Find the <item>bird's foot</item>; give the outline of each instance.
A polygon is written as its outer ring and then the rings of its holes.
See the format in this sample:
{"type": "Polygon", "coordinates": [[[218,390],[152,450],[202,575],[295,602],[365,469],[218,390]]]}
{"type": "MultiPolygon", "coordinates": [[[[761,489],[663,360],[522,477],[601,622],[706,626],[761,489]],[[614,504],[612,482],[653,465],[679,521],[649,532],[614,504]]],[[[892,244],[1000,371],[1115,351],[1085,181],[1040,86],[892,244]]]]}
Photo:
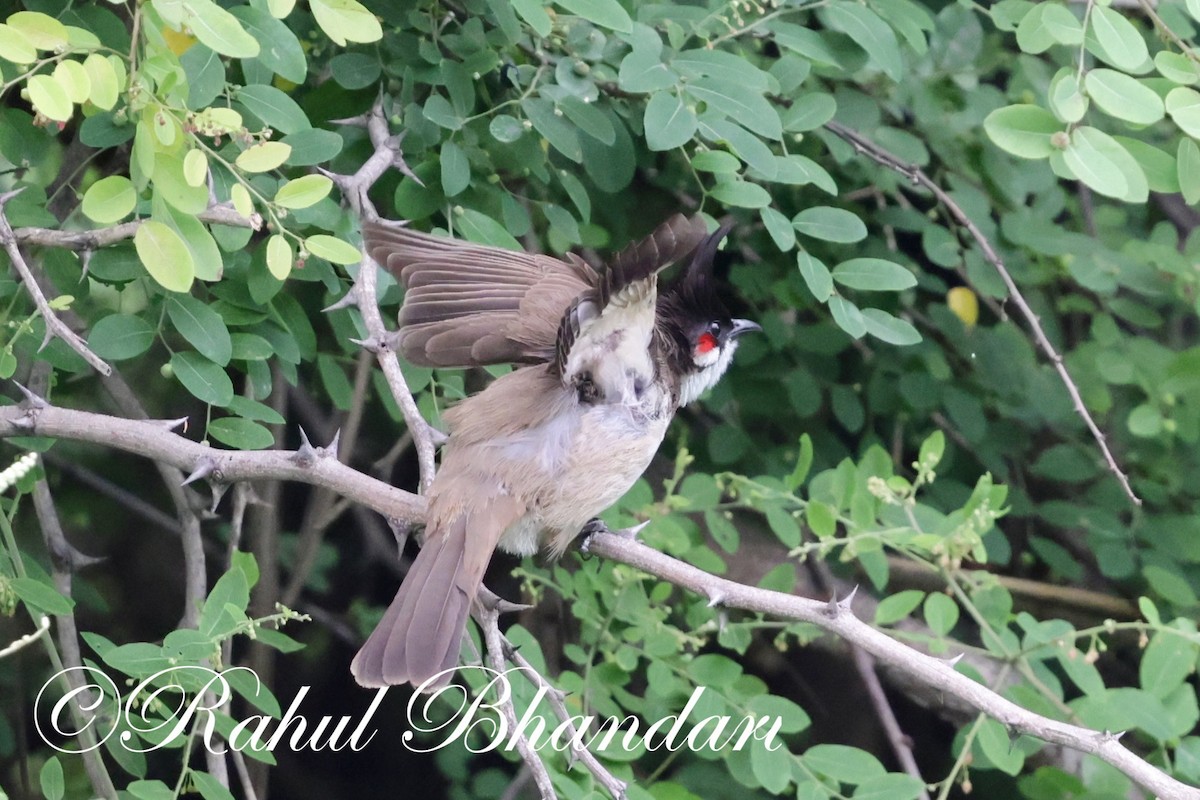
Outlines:
{"type": "Polygon", "coordinates": [[[586,557],[589,553],[591,539],[595,534],[602,533],[611,533],[610,528],[598,517],[590,520],[583,526],[580,533],[581,539],[580,546],[580,550],[586,557]]]}

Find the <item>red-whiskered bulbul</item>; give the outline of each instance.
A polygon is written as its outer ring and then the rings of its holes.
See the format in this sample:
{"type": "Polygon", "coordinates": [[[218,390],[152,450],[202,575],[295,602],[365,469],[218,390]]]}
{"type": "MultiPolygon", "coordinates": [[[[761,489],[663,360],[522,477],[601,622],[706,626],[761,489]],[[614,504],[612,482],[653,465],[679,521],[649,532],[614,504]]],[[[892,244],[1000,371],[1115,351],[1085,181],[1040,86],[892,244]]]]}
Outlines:
{"type": "Polygon", "coordinates": [[[414,364],[435,367],[463,367],[505,363],[522,364],[444,414],[449,436],[429,494],[425,542],[390,607],[353,661],[351,671],[361,685],[375,687],[409,682],[416,686],[443,672],[428,688],[444,685],[457,662],[468,613],[495,548],[526,556],[545,548],[557,557],[593,518],[622,496],[649,465],[676,410],[715,384],[729,365],[739,334],[761,328],[753,322],[732,318],[718,294],[712,276],[712,258],[728,227],[708,235],[703,218],[675,215],[645,239],[624,249],[600,272],[572,254],[566,260],[484,246],[413,231],[393,224],[367,222],[363,234],[370,257],[397,277],[406,288],[397,338],[401,355],[414,364]],[[690,263],[678,279],[658,292],[658,273],[691,255],[690,263]]]}

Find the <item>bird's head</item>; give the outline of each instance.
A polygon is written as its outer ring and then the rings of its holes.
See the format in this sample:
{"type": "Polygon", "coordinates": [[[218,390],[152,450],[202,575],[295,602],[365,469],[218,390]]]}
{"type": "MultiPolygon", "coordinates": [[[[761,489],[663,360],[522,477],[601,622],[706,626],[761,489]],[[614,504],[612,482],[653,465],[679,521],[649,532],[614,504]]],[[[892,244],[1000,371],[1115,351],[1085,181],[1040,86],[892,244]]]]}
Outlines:
{"type": "Polygon", "coordinates": [[[659,301],[659,320],[676,342],[671,365],[680,372],[680,405],[686,405],[716,384],[729,366],[740,336],[748,331],[762,331],[761,326],[749,320],[734,318],[720,296],[713,274],[713,259],[719,244],[732,227],[727,222],[703,240],[696,250],[686,270],[663,294],[659,301]]]}

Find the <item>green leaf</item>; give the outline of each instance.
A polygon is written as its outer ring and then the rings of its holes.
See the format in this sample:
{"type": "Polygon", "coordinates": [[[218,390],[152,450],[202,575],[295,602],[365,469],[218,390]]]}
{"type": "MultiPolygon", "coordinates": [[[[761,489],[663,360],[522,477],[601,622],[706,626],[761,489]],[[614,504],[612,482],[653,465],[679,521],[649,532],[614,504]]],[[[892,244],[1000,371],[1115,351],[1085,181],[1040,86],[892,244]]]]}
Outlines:
{"type": "Polygon", "coordinates": [[[1032,6],[1019,23],[1016,32],[1018,45],[1023,52],[1038,55],[1057,43],[1075,47],[1081,44],[1084,38],[1083,29],[1079,20],[1072,12],[1062,5],[1051,2],[1041,2],[1032,6]]]}
{"type": "Polygon", "coordinates": [[[190,289],[195,275],[195,269],[191,254],[182,238],[172,229],[162,222],[153,219],[144,221],[135,233],[134,243],[138,257],[153,279],[169,291],[186,292],[190,289]]]}
{"type": "Polygon", "coordinates": [[[189,295],[176,295],[167,300],[167,314],[175,328],[197,351],[220,366],[226,366],[232,355],[232,344],[229,332],[221,315],[200,300],[189,295]]]}
{"type": "Polygon", "coordinates": [[[817,206],[808,208],[798,213],[792,220],[792,224],[797,232],[810,237],[826,241],[841,243],[850,243],[859,241],[867,237],[867,228],[858,216],[847,210],[831,207],[817,206]]]}
{"type": "Polygon", "coordinates": [[[203,151],[197,148],[189,150],[183,159],[183,175],[186,183],[194,188],[206,185],[208,173],[208,164],[207,157],[203,151]]]}
{"type": "Polygon", "coordinates": [[[741,162],[733,155],[725,151],[717,150],[701,150],[692,157],[691,164],[695,170],[720,174],[735,175],[741,168],[741,162]]]}
{"type": "Polygon", "coordinates": [[[914,287],[918,281],[911,271],[898,264],[878,258],[854,258],[841,263],[833,269],[832,274],[835,281],[850,288],[868,291],[899,291],[914,287]]]}
{"type": "Polygon", "coordinates": [[[155,328],[141,317],[124,314],[111,314],[98,321],[91,329],[88,336],[88,346],[101,358],[112,361],[120,361],[141,355],[152,345],[156,334],[155,328]]]}
{"type": "Polygon", "coordinates": [[[98,53],[90,53],[83,62],[83,67],[88,76],[89,88],[88,100],[98,108],[105,110],[111,110],[118,100],[120,88],[116,72],[106,57],[98,53]]]}
{"type": "MultiPolygon", "coordinates": [[[[1177,163],[1175,157],[1159,149],[1140,140],[1121,136],[1113,136],[1114,140],[1132,156],[1144,173],[1150,191],[1169,193],[1177,193],[1181,191],[1177,163]]],[[[1182,141],[1187,141],[1186,137],[1180,137],[1182,141]]]]}
{"type": "Polygon", "coordinates": [[[575,96],[565,96],[558,101],[559,108],[563,111],[567,118],[585,133],[606,145],[614,145],[616,136],[614,126],[607,116],[593,105],[575,96]]]}
{"type": "Polygon", "coordinates": [[[795,229],[785,215],[772,207],[765,207],[760,210],[760,218],[772,239],[781,252],[788,252],[796,245],[795,229]]]}
{"type": "Polygon", "coordinates": [[[363,89],[378,81],[382,73],[382,65],[377,57],[363,53],[342,53],[333,57],[330,62],[330,71],[335,81],[344,88],[351,90],[363,89]]]}
{"type": "Polygon", "coordinates": [[[1062,153],[1064,162],[1079,179],[1098,193],[1135,203],[1145,202],[1148,197],[1149,189],[1144,172],[1130,154],[1108,134],[1088,126],[1081,126],[1072,132],[1069,145],[1062,153]]]}
{"type": "Polygon", "coordinates": [[[837,110],[837,104],[832,95],[819,92],[810,92],[799,97],[782,115],[783,128],[789,132],[804,132],[817,129],[832,119],[837,110]]]}
{"type": "Polygon", "coordinates": [[[1125,71],[1137,73],[1143,71],[1143,67],[1149,59],[1149,52],[1144,39],[1135,26],[1121,13],[1109,7],[1098,4],[1092,7],[1090,31],[1094,35],[1096,46],[1093,52],[1108,63],[1125,71]]]}
{"type": "Polygon", "coordinates": [[[194,45],[180,57],[180,63],[187,77],[188,86],[187,105],[190,109],[198,110],[207,108],[226,91],[226,76],[225,67],[220,55],[203,45],[194,45]]]}
{"type": "Polygon", "coordinates": [[[518,251],[523,250],[519,242],[497,221],[473,209],[464,208],[460,211],[456,208],[454,218],[456,225],[466,239],[478,243],[518,251]]]}
{"type": "Polygon", "coordinates": [[[1052,82],[1048,98],[1051,109],[1059,119],[1065,122],[1078,122],[1085,114],[1089,105],[1089,98],[1082,92],[1073,68],[1063,68],[1052,82]]]}
{"type": "Polygon", "coordinates": [[[1165,100],[1165,107],[1167,112],[1179,127],[1186,133],[1194,138],[1200,137],[1200,93],[1190,88],[1184,87],[1177,87],[1168,93],[1165,100]]]}
{"type": "Polygon", "coordinates": [[[0,23],[0,58],[18,65],[30,64],[37,60],[37,52],[27,37],[15,28],[7,24],[0,23]]]}
{"type": "MultiPolygon", "coordinates": [[[[288,26],[267,12],[252,6],[235,6],[229,11],[260,46],[256,60],[282,78],[296,84],[304,83],[307,73],[307,58],[299,40],[288,26]]],[[[331,62],[331,66],[340,56],[336,56],[331,62]]]]}
{"type": "Polygon", "coordinates": [[[39,782],[43,797],[47,800],[63,800],[65,789],[63,769],[57,756],[51,756],[42,767],[39,773],[39,782]]]}
{"type": "Polygon", "coordinates": [[[39,74],[30,77],[26,83],[26,87],[30,101],[36,110],[48,119],[60,122],[70,121],[74,107],[64,86],[50,75],[39,74]]]}
{"type": "Polygon", "coordinates": [[[489,124],[489,131],[495,140],[505,143],[515,142],[523,136],[526,130],[521,121],[507,114],[497,114],[489,124]]]}
{"type": "Polygon", "coordinates": [[[548,37],[553,29],[553,23],[541,0],[511,0],[513,9],[542,39],[548,37]]]}
{"type": "Polygon", "coordinates": [[[1193,84],[1200,80],[1200,66],[1186,55],[1179,53],[1174,53],[1167,50],[1162,50],[1155,54],[1154,61],[1156,68],[1161,75],[1178,84],[1193,84]]]}
{"type": "Polygon", "coordinates": [[[1127,425],[1131,433],[1141,438],[1152,438],[1157,436],[1161,433],[1163,425],[1163,418],[1161,412],[1154,406],[1146,402],[1132,409],[1127,420],[1127,425]]]}
{"type": "Polygon", "coordinates": [[[908,617],[921,603],[925,598],[925,591],[910,589],[889,596],[880,601],[876,609],[874,625],[881,626],[890,625],[908,617]]]}
{"type": "Polygon", "coordinates": [[[618,73],[618,85],[623,91],[645,93],[674,87],[679,83],[678,76],[663,62],[662,55],[663,45],[657,31],[646,25],[639,24],[634,26],[633,34],[629,38],[632,50],[622,59],[618,73]]]}
{"type": "Polygon", "coordinates": [[[652,150],[660,151],[669,150],[679,147],[692,139],[697,130],[697,118],[693,111],[688,108],[682,97],[670,91],[663,90],[654,93],[646,105],[643,122],[647,146],[652,150]]]}
{"type": "Polygon", "coordinates": [[[866,323],[861,311],[855,304],[838,295],[834,295],[827,300],[829,308],[835,322],[840,328],[855,339],[860,338],[866,333],[866,323]]]}
{"type": "Polygon", "coordinates": [[[778,112],[761,94],[735,82],[722,78],[707,76],[684,85],[687,93],[698,100],[706,103],[709,107],[730,117],[749,130],[767,139],[778,140],[782,135],[783,128],[778,112]]]}
{"type": "Polygon", "coordinates": [[[706,113],[699,121],[699,134],[709,141],[727,144],[734,153],[760,174],[763,180],[775,180],[779,169],[777,158],[768,146],[758,137],[739,125],[723,117],[706,113]]]}
{"type": "Polygon", "coordinates": [[[1200,148],[1193,139],[1181,137],[1177,153],[1177,166],[1180,189],[1186,202],[1193,205],[1200,201],[1200,148]]]}
{"type": "Polygon", "coordinates": [[[188,0],[185,4],[189,11],[187,18],[187,26],[198,40],[215,52],[234,58],[251,58],[259,55],[260,49],[258,41],[244,30],[237,18],[231,13],[210,0],[188,0]]]}
{"type": "Polygon", "coordinates": [[[291,147],[292,151],[286,163],[292,166],[312,166],[330,161],[342,151],[344,140],[336,133],[311,127],[286,136],[279,140],[291,147]]]}
{"type": "Polygon", "coordinates": [[[345,46],[347,42],[370,43],[382,39],[382,29],[378,20],[369,10],[355,0],[310,0],[309,5],[316,22],[330,39],[340,46],[345,46]]]}
{"type": "Polygon", "coordinates": [[[310,174],[289,181],[280,186],[274,197],[274,202],[282,207],[295,210],[310,207],[326,197],[332,189],[332,181],[324,175],[310,174]]]}
{"type": "Polygon", "coordinates": [[[813,771],[842,783],[857,785],[886,774],[882,764],[871,754],[859,749],[837,744],[820,744],[809,748],[803,755],[804,762],[813,771]]]}
{"type": "Polygon", "coordinates": [[[239,154],[235,161],[237,167],[247,172],[254,173],[266,172],[282,166],[287,159],[291,152],[291,147],[279,141],[269,141],[253,145],[239,154]]]}
{"type": "Polygon", "coordinates": [[[617,0],[555,0],[556,4],[569,11],[599,26],[622,33],[630,33],[633,28],[633,22],[628,13],[617,0]]]}
{"type": "Polygon", "coordinates": [[[193,216],[201,213],[209,206],[209,195],[207,186],[192,186],[185,179],[182,153],[159,152],[154,154],[154,193],[179,211],[193,216]]]}
{"type": "Polygon", "coordinates": [[[1164,112],[1163,101],[1158,94],[1137,80],[1123,73],[1103,68],[1097,68],[1088,72],[1085,79],[1085,86],[1089,95],[1096,105],[1114,117],[1141,125],[1149,125],[1163,118],[1164,112]]]}
{"type": "Polygon", "coordinates": [[[1164,632],[1160,632],[1155,634],[1143,652],[1139,670],[1140,684],[1143,689],[1160,698],[1165,698],[1188,678],[1196,669],[1198,648],[1195,644],[1179,636],[1164,632]]]}
{"type": "Polygon", "coordinates": [[[314,255],[336,264],[356,264],[360,262],[362,257],[358,248],[351,244],[335,236],[324,234],[318,234],[305,238],[304,243],[305,249],[314,255]]]}
{"type": "Polygon", "coordinates": [[[84,214],[97,223],[107,225],[117,222],[133,211],[137,201],[137,193],[132,183],[126,176],[112,175],[101,179],[92,184],[84,194],[81,207],[84,214]]]}
{"type": "Polygon", "coordinates": [[[281,281],[286,279],[290,275],[294,262],[294,255],[290,244],[284,236],[279,234],[274,234],[268,240],[266,246],[266,262],[268,269],[272,276],[281,281]]]}
{"type": "Polygon", "coordinates": [[[448,141],[443,144],[441,151],[441,178],[444,195],[450,197],[458,194],[467,188],[470,184],[471,171],[470,164],[465,152],[454,142],[448,141]]]}
{"type": "Polygon", "coordinates": [[[262,84],[254,84],[239,88],[236,97],[240,103],[266,125],[285,134],[294,134],[312,127],[307,115],[291,97],[273,86],[262,84]]]}
{"type": "Polygon", "coordinates": [[[1023,752],[1013,747],[1006,728],[994,719],[987,718],[982,721],[977,730],[976,742],[981,752],[993,766],[1008,775],[1015,775],[1019,772],[1024,760],[1023,752]]]}
{"type": "Polygon", "coordinates": [[[926,623],[938,636],[947,636],[957,623],[959,616],[959,609],[957,604],[950,596],[936,592],[928,595],[924,603],[923,610],[926,623]]]}
{"type": "Polygon", "coordinates": [[[74,601],[64,596],[51,586],[33,578],[9,578],[9,585],[13,592],[33,611],[53,615],[65,615],[70,614],[74,606],[74,601]]]}
{"type": "Polygon", "coordinates": [[[242,450],[255,450],[268,448],[274,446],[274,437],[270,430],[255,422],[239,417],[224,417],[212,421],[208,427],[208,432],[211,437],[232,447],[242,450]]]}
{"type": "Polygon", "coordinates": [[[757,184],[741,180],[734,180],[719,183],[709,192],[710,196],[727,206],[747,208],[762,208],[771,204],[771,194],[765,189],[757,184]]]}
{"type": "Polygon", "coordinates": [[[802,277],[811,293],[818,302],[825,303],[829,300],[833,292],[832,276],[825,264],[806,251],[797,251],[797,263],[802,277]]]}
{"type": "Polygon", "coordinates": [[[225,406],[234,398],[234,388],[231,380],[223,368],[196,352],[188,351],[175,353],[169,361],[175,376],[186,389],[196,398],[209,405],[225,406]]]}
{"type": "Polygon", "coordinates": [[[985,131],[995,144],[1011,154],[1028,159],[1045,158],[1057,150],[1050,141],[1053,134],[1063,131],[1063,126],[1052,114],[1036,105],[1012,105],[992,111],[984,120],[985,131]]]}
{"type": "Polygon", "coordinates": [[[577,129],[567,121],[556,115],[553,104],[542,98],[527,98],[521,101],[521,108],[539,134],[545,138],[551,146],[569,159],[580,164],[584,158],[580,144],[577,129]]]}
{"type": "Polygon", "coordinates": [[[61,21],[44,13],[33,11],[18,11],[6,18],[6,24],[14,29],[31,45],[39,50],[52,51],[63,49],[68,43],[68,29],[61,21]]]}
{"type": "Polygon", "coordinates": [[[829,27],[848,36],[867,53],[871,61],[894,81],[900,81],[904,73],[904,62],[894,32],[879,16],[864,5],[848,0],[831,0],[823,10],[823,16],[829,27]]]}
{"type": "Polygon", "coordinates": [[[805,509],[806,522],[815,535],[820,539],[825,539],[834,536],[836,532],[837,522],[835,510],[823,502],[815,500],[810,500],[805,509]]]}
{"type": "Polygon", "coordinates": [[[921,335],[914,326],[906,321],[880,309],[870,308],[861,310],[866,325],[867,333],[885,342],[900,346],[907,346],[916,344],[923,340],[921,335]]]}
{"type": "Polygon", "coordinates": [[[786,480],[786,484],[789,490],[793,491],[803,484],[807,478],[813,462],[814,450],[810,435],[806,433],[799,438],[799,450],[795,466],[786,480]]]}
{"type": "Polygon", "coordinates": [[[855,800],[914,800],[922,795],[926,788],[924,782],[912,776],[901,773],[889,773],[889,774],[872,778],[860,784],[853,796],[855,800]]]}

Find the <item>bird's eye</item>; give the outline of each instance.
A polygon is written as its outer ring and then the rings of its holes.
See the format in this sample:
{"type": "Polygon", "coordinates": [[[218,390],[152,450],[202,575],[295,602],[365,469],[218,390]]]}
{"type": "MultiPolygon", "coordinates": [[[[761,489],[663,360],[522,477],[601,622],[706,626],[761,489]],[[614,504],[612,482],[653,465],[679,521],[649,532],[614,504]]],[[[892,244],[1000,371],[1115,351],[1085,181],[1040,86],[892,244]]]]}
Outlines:
{"type": "Polygon", "coordinates": [[[721,324],[717,321],[713,321],[709,323],[708,330],[709,334],[715,337],[720,335],[721,329],[721,324]]]}

